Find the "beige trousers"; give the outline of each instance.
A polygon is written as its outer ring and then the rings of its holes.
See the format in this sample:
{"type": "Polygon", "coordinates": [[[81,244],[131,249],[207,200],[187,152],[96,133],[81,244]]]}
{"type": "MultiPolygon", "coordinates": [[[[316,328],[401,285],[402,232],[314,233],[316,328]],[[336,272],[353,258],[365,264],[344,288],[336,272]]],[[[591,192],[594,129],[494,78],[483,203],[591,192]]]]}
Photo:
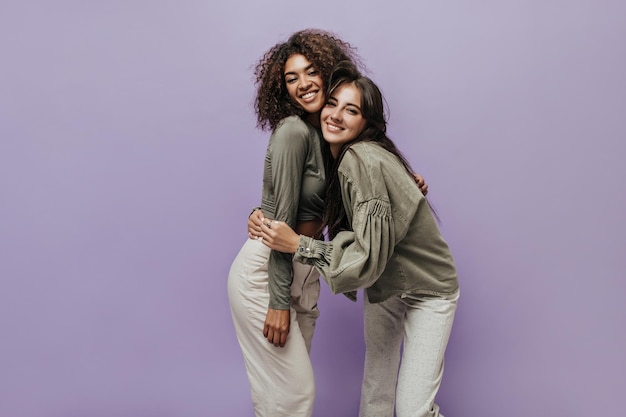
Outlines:
{"type": "Polygon", "coordinates": [[[268,279],[267,265],[270,251],[260,240],[248,239],[231,266],[228,281],[228,293],[232,316],[236,333],[243,355],[250,385],[253,406],[257,417],[311,417],[315,393],[314,377],[309,354],[316,319],[319,315],[317,304],[320,289],[318,272],[312,267],[296,263],[292,266],[294,274],[291,290],[291,317],[290,330],[285,347],[276,347],[269,343],[262,333],[269,302],[268,279]]]}
{"type": "Polygon", "coordinates": [[[445,352],[451,332],[459,296],[458,291],[451,295],[440,297],[406,294],[391,297],[381,303],[369,303],[365,292],[364,311],[364,319],[366,354],[359,417],[443,417],[435,400],[443,375],[445,352]]]}

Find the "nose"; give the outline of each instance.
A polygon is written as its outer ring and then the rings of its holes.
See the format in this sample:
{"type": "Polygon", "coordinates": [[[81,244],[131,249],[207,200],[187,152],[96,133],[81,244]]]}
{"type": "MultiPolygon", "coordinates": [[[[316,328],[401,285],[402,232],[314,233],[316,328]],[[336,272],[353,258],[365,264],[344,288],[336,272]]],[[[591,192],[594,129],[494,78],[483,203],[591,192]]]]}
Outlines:
{"type": "Polygon", "coordinates": [[[304,91],[308,90],[311,86],[312,85],[312,81],[306,78],[305,78],[300,82],[299,87],[299,89],[303,91],[304,91]]]}
{"type": "Polygon", "coordinates": [[[333,121],[340,122],[341,120],[341,112],[338,106],[335,106],[329,116],[333,121]]]}

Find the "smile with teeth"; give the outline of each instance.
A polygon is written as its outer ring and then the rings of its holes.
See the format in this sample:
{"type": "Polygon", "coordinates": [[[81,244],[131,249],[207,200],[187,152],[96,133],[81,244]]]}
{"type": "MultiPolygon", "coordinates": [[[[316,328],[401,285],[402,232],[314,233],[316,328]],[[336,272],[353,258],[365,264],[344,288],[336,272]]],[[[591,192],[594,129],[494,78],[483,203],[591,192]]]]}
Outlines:
{"type": "Polygon", "coordinates": [[[300,97],[305,100],[308,99],[312,98],[316,93],[315,91],[311,92],[305,94],[300,97]]]}
{"type": "Polygon", "coordinates": [[[340,127],[329,123],[327,122],[326,124],[329,131],[340,131],[344,129],[340,127]]]}

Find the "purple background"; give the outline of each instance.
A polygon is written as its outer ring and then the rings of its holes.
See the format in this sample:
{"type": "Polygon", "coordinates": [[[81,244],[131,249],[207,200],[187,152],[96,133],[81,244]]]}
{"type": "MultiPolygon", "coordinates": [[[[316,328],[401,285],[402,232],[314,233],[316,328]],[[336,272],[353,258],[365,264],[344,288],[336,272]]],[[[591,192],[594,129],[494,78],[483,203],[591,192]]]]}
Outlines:
{"type": "MultiPolygon", "coordinates": [[[[221,1],[54,1],[3,0],[0,4],[0,415],[10,417],[149,417],[252,416],[247,382],[226,299],[226,279],[230,264],[245,239],[245,217],[260,198],[262,160],[268,135],[254,128],[252,66],[265,50],[296,30],[312,26],[332,30],[357,46],[389,102],[391,135],[430,186],[430,196],[443,221],[441,226],[458,262],[462,294],[438,402],[447,416],[494,417],[622,415],[626,382],[625,337],[626,195],[624,186],[626,123],[626,5],[618,0],[493,1],[339,2],[221,1]]],[[[319,325],[312,353],[318,386],[316,417],[356,416],[363,355],[361,305],[331,294],[323,283],[319,325]]]]}

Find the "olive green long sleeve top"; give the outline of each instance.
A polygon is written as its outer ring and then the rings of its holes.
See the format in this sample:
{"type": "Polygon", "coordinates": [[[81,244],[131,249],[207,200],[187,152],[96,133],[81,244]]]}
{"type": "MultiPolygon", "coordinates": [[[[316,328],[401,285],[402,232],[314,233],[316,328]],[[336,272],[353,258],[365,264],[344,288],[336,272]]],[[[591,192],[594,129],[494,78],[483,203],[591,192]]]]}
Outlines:
{"type": "Polygon", "coordinates": [[[382,301],[394,295],[411,294],[447,295],[455,292],[458,288],[456,269],[448,245],[442,237],[430,208],[411,175],[405,169],[397,157],[374,142],[361,142],[351,146],[342,159],[338,169],[343,202],[352,230],[339,232],[329,243],[300,235],[300,245],[293,258],[297,262],[315,265],[334,293],[344,293],[355,301],[357,288],[366,288],[369,301],[374,303],[382,301]]]}
{"type": "MultiPolygon", "coordinates": [[[[261,208],[267,218],[283,221],[293,228],[300,222],[321,219],[323,214],[326,185],[324,166],[321,148],[321,134],[318,130],[297,116],[291,116],[282,120],[271,135],[265,157],[261,208]]],[[[269,308],[281,310],[290,309],[290,291],[293,274],[291,254],[285,254],[272,250],[268,262],[269,288],[270,297],[269,308]]]]}

